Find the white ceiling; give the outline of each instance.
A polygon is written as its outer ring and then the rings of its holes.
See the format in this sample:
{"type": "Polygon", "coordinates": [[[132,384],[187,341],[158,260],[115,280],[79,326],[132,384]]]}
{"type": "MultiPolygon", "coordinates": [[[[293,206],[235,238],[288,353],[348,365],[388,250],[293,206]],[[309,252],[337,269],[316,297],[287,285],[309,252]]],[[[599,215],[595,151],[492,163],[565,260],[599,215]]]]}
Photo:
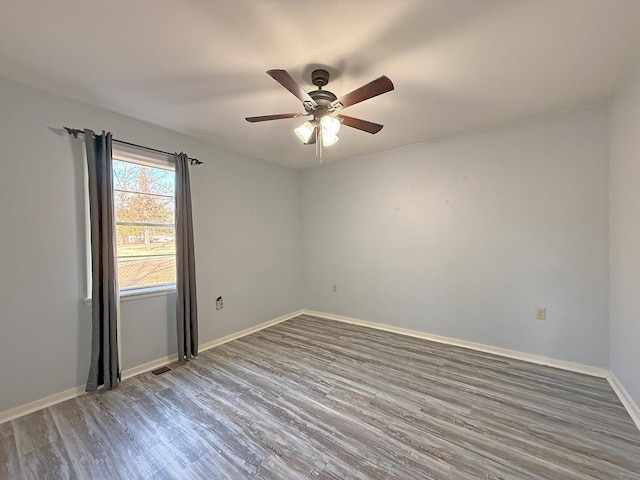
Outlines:
{"type": "MultiPolygon", "coordinates": [[[[267,69],[284,68],[307,90],[313,89],[308,76],[314,66],[324,66],[335,75],[327,88],[339,97],[384,73],[395,83],[395,90],[347,109],[343,113],[386,125],[376,136],[343,127],[339,144],[325,150],[326,162],[501,124],[545,112],[565,109],[604,100],[640,61],[640,0],[327,0],[314,2],[298,0],[124,0],[98,1],[60,0],[1,0],[0,5],[0,75],[93,104],[259,158],[302,169],[316,164],[314,147],[300,145],[291,130],[303,122],[298,118],[250,125],[243,117],[303,110],[299,101],[266,74],[267,69]]],[[[113,132],[126,139],[126,132],[113,132]]]]}

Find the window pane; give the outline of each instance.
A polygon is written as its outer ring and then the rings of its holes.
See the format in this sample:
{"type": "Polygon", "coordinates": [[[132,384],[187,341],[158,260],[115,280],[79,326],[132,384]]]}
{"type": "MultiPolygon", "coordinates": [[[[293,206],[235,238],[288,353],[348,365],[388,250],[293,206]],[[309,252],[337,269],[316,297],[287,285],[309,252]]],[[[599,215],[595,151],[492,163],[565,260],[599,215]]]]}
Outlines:
{"type": "Polygon", "coordinates": [[[175,284],[176,278],[175,251],[175,229],[171,227],[123,226],[116,226],[117,235],[118,271],[120,289],[167,284],[175,284]]]}
{"type": "Polygon", "coordinates": [[[174,224],[175,199],[172,197],[159,196],[141,193],[127,193],[120,191],[115,191],[114,199],[115,205],[115,214],[117,222],[160,223],[167,223],[174,224]]]}
{"type": "Polygon", "coordinates": [[[118,259],[118,277],[120,290],[169,284],[175,284],[176,280],[176,260],[175,255],[170,255],[159,257],[124,257],[118,259]]]}
{"type": "Polygon", "coordinates": [[[116,231],[117,251],[118,257],[129,257],[166,255],[170,254],[175,255],[175,227],[151,227],[143,225],[116,225],[116,231]]]}
{"type": "Polygon", "coordinates": [[[115,190],[125,190],[146,193],[174,196],[175,180],[175,173],[174,171],[146,166],[114,159],[113,162],[114,186],[115,190]]]}

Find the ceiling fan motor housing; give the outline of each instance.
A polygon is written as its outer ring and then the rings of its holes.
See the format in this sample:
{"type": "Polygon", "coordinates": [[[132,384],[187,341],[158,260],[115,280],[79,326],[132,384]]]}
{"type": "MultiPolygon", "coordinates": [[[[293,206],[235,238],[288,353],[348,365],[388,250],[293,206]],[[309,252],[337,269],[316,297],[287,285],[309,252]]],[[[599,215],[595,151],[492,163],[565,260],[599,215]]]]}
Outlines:
{"type": "Polygon", "coordinates": [[[326,90],[322,90],[322,87],[327,85],[330,77],[328,71],[321,69],[317,69],[312,72],[311,77],[312,83],[319,88],[318,89],[310,92],[308,92],[310,97],[316,102],[317,106],[316,108],[308,108],[309,106],[305,104],[305,108],[307,112],[315,111],[317,116],[322,116],[325,112],[331,108],[331,103],[337,99],[336,95],[331,92],[326,90]]]}
{"type": "Polygon", "coordinates": [[[320,106],[325,107],[329,107],[331,103],[337,99],[336,95],[329,91],[325,90],[316,90],[309,92],[309,96],[320,106]]]}

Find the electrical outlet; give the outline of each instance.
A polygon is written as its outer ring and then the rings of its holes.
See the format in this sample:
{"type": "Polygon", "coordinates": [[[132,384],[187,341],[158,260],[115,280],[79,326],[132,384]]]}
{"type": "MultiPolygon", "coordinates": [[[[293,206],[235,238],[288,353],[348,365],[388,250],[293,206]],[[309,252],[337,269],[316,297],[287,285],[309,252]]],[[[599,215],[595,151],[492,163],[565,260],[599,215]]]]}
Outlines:
{"type": "Polygon", "coordinates": [[[546,308],[545,308],[540,307],[536,308],[536,319],[539,320],[546,320],[546,308]]]}
{"type": "Polygon", "coordinates": [[[223,307],[223,301],[222,296],[219,296],[216,300],[216,310],[221,310],[223,307]]]}
{"type": "Polygon", "coordinates": [[[335,293],[337,293],[337,286],[335,283],[332,287],[332,291],[335,293]]]}

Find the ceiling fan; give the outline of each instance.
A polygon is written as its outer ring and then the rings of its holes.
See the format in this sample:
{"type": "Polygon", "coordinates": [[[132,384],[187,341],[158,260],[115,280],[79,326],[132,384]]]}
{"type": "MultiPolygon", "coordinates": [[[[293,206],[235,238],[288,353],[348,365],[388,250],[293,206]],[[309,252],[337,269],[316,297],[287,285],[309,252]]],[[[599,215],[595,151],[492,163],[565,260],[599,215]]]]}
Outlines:
{"type": "Polygon", "coordinates": [[[293,130],[305,145],[315,144],[317,157],[322,161],[322,147],[335,144],[338,140],[337,134],[342,124],[374,135],[382,129],[383,125],[338,113],[343,109],[392,90],[394,86],[390,79],[383,75],[339,98],[333,93],[322,88],[329,83],[329,72],[323,69],[315,69],[311,75],[311,81],[318,89],[308,92],[297,84],[286,70],[280,69],[275,69],[265,72],[302,101],[305,113],[285,113],[281,114],[247,117],[246,120],[251,123],[282,119],[302,117],[312,117],[308,122],[293,130]]]}

